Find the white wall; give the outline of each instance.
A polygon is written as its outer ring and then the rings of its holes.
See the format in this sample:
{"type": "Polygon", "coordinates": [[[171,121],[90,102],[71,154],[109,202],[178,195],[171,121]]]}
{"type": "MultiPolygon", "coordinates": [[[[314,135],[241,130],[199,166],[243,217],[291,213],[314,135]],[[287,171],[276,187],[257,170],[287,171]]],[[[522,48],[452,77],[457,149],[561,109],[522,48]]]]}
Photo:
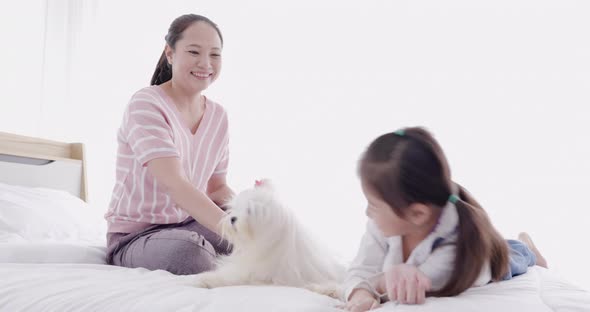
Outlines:
{"type": "Polygon", "coordinates": [[[3,52],[0,65],[10,73],[1,75],[4,99],[0,119],[0,130],[87,143],[91,202],[102,210],[106,207],[114,179],[115,135],[125,104],[133,92],[147,84],[164,44],[163,37],[173,18],[187,11],[206,15],[218,23],[225,37],[223,73],[207,95],[225,106],[230,116],[231,152],[230,184],[237,190],[250,186],[257,177],[272,177],[286,200],[311,230],[347,261],[354,255],[364,224],[364,203],[356,175],[356,161],[367,144],[379,134],[407,125],[424,125],[433,131],[446,151],[456,180],[468,188],[487,209],[495,224],[506,237],[515,237],[519,231],[529,231],[555,271],[590,290],[590,268],[586,265],[589,205],[585,195],[590,186],[590,147],[585,137],[590,131],[590,116],[587,106],[590,99],[590,18],[590,2],[565,0],[543,1],[362,1],[299,1],[280,5],[271,0],[246,3],[171,1],[164,7],[160,2],[72,1],[67,8],[64,1],[46,1],[13,7],[8,20],[2,16],[3,52]],[[49,16],[45,23],[24,21],[30,17],[43,17],[46,7],[49,16]]]}

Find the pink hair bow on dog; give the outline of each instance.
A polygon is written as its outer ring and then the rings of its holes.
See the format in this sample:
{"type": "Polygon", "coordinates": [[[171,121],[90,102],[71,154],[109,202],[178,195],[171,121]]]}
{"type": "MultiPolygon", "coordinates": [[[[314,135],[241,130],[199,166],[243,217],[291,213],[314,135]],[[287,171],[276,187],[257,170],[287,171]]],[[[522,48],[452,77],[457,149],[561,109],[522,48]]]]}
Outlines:
{"type": "Polygon", "coordinates": [[[255,186],[258,187],[263,185],[264,184],[264,180],[255,180],[255,186]]]}

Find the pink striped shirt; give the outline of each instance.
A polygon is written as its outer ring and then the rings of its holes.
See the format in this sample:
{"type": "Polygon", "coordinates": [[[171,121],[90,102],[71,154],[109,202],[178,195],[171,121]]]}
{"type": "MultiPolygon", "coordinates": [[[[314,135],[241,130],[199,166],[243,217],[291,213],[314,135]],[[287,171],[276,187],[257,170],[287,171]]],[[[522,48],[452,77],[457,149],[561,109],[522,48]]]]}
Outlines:
{"type": "Polygon", "coordinates": [[[222,106],[206,98],[204,115],[194,135],[185,124],[177,108],[161,87],[152,86],[140,90],[133,95],[126,109],[123,120],[118,132],[118,150],[116,166],[116,181],[109,207],[105,217],[108,222],[108,232],[116,232],[129,233],[141,230],[151,225],[177,223],[186,219],[189,215],[174,203],[163,187],[147,170],[147,164],[150,160],[163,157],[178,157],[185,175],[199,191],[206,192],[208,181],[213,175],[226,174],[228,165],[228,122],[226,113],[222,106]]]}

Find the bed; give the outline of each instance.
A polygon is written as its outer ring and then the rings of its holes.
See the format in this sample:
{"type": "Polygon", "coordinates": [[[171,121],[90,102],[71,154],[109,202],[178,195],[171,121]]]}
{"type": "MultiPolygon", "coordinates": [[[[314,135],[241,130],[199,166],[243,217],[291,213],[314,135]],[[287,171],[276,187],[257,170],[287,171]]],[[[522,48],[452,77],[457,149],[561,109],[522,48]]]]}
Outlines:
{"type": "MultiPolygon", "coordinates": [[[[86,204],[87,193],[83,144],[77,143],[65,143],[5,133],[0,133],[0,311],[337,311],[338,300],[297,288],[264,286],[242,286],[213,289],[200,289],[192,286],[193,276],[176,276],[167,272],[115,267],[104,264],[106,227],[101,210],[86,204]]],[[[527,273],[512,280],[471,289],[455,298],[429,298],[424,305],[410,306],[387,303],[377,311],[541,311],[590,311],[590,293],[569,283],[549,270],[534,266],[527,273]]]]}

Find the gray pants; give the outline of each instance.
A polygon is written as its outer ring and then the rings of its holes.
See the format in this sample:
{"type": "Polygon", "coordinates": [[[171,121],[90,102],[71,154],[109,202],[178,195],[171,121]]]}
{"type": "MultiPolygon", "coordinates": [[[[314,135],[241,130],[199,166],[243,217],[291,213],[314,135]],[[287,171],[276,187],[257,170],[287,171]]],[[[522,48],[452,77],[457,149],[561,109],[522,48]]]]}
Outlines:
{"type": "Polygon", "coordinates": [[[231,246],[216,234],[189,217],[188,219],[178,224],[154,225],[135,233],[108,233],[107,263],[119,266],[132,268],[141,267],[153,270],[162,269],[178,275],[194,274],[214,269],[214,261],[217,254],[227,254],[231,252],[231,246]]]}

